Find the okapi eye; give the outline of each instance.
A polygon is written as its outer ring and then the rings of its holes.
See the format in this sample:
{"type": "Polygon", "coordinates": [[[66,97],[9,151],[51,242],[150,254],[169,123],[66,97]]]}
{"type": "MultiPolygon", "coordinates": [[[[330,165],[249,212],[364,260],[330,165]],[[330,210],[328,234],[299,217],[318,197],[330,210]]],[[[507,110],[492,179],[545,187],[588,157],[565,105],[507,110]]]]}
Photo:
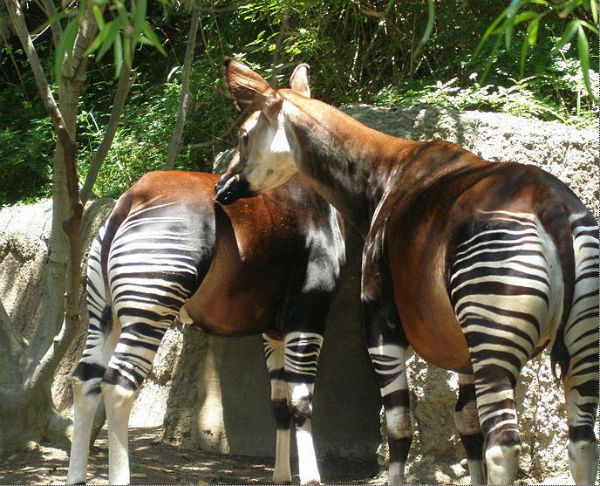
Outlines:
{"type": "Polygon", "coordinates": [[[248,136],[247,132],[245,132],[241,134],[240,139],[241,143],[245,146],[249,145],[248,144],[248,136]]]}

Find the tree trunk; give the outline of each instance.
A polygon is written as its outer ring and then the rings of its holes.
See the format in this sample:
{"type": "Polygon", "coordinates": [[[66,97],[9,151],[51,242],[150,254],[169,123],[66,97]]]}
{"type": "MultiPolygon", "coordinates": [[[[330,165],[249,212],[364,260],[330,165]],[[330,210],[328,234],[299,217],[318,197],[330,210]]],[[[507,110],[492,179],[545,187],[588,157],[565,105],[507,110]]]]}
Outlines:
{"type": "Polygon", "coordinates": [[[194,3],[184,60],[184,65],[182,75],[182,92],[179,105],[177,118],[172,137],[168,147],[166,161],[164,166],[164,170],[173,170],[176,158],[180,148],[183,131],[187,115],[188,108],[192,98],[189,88],[191,65],[193,60],[200,10],[199,5],[194,3]]]}
{"type": "Polygon", "coordinates": [[[56,438],[55,429],[64,431],[67,423],[59,417],[52,404],[50,389],[52,375],[80,323],[78,312],[81,287],[81,242],[80,227],[82,208],[79,198],[75,141],[77,106],[87,64],[87,56],[83,55],[96,34],[97,26],[90,11],[80,23],[71,63],[63,65],[63,78],[59,88],[60,107],[56,104],[27,29],[21,8],[17,0],[5,0],[13,26],[22,44],[32,69],[47,112],[54,124],[57,136],[57,146],[53,171],[53,215],[47,268],[42,307],[42,317],[27,347],[4,308],[0,305],[0,453],[24,447],[29,441],[37,441],[44,437],[56,438]]]}

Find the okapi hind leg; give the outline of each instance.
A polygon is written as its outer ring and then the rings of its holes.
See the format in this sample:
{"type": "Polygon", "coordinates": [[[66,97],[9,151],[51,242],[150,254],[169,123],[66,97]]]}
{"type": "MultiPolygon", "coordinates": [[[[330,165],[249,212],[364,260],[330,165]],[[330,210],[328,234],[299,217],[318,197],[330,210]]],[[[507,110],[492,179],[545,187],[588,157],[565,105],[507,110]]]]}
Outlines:
{"type": "Polygon", "coordinates": [[[291,484],[292,478],[290,463],[290,431],[292,416],[288,405],[287,394],[287,385],[285,380],[284,363],[284,345],[283,340],[270,337],[268,334],[262,334],[263,344],[267,367],[269,373],[271,388],[271,402],[276,424],[276,443],[275,466],[272,480],[274,484],[291,484]]]}
{"type": "Polygon", "coordinates": [[[576,266],[573,305],[564,333],[563,341],[565,346],[568,363],[563,364],[565,370],[564,385],[569,433],[568,451],[571,473],[576,484],[596,484],[598,464],[598,444],[594,429],[597,415],[599,388],[599,331],[598,326],[599,304],[599,252],[598,227],[592,217],[588,215],[573,218],[572,225],[576,266]]]}
{"type": "Polygon", "coordinates": [[[104,286],[100,264],[100,249],[104,229],[100,229],[100,235],[93,241],[90,251],[87,274],[87,301],[89,316],[89,324],[85,347],[81,358],[73,374],[72,383],[74,409],[73,416],[72,439],[66,484],[86,484],[90,440],[93,426],[95,413],[101,400],[101,381],[110,358],[116,345],[119,333],[119,323],[114,321],[111,309],[106,303],[104,286]]]}
{"type": "Polygon", "coordinates": [[[470,484],[478,485],[485,484],[485,474],[483,464],[483,444],[484,440],[483,435],[479,421],[477,409],[474,376],[471,374],[465,374],[459,373],[459,391],[455,411],[455,423],[466,453],[470,475],[470,484]]]}

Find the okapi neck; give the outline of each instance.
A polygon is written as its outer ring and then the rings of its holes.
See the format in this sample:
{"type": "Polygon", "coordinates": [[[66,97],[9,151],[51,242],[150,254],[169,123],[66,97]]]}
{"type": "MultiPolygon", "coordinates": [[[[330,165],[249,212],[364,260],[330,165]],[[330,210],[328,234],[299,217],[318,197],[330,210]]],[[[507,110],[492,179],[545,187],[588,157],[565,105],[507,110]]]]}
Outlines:
{"type": "Polygon", "coordinates": [[[404,154],[412,151],[418,142],[393,137],[369,128],[344,113],[317,100],[303,98],[300,102],[284,103],[285,115],[289,123],[288,128],[293,134],[297,162],[300,170],[317,192],[333,205],[362,236],[366,236],[374,213],[381,199],[391,177],[397,175],[404,154]]]}

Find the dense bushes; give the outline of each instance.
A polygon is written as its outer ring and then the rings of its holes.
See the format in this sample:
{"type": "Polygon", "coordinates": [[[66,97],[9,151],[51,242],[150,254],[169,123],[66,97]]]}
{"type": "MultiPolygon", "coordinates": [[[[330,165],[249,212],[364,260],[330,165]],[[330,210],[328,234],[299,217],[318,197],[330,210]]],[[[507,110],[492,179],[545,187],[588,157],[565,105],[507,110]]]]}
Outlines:
{"type": "MultiPolygon", "coordinates": [[[[586,20],[592,14],[580,6],[567,17],[547,15],[539,22],[536,42],[522,55],[522,43],[530,35],[527,22],[515,25],[510,34],[513,41],[508,49],[489,42],[475,59],[473,54],[487,29],[503,11],[503,3],[490,0],[404,1],[375,0],[314,2],[310,1],[273,0],[230,2],[205,2],[190,87],[194,96],[184,134],[184,146],[175,166],[193,170],[209,170],[213,155],[234,143],[235,131],[231,129],[237,116],[223,95],[221,83],[221,59],[228,54],[247,61],[278,85],[285,85],[293,65],[301,60],[311,64],[313,95],[334,104],[364,102],[398,106],[416,103],[430,103],[461,108],[505,111],[520,115],[584,124],[595,121],[594,106],[579,70],[579,53],[574,39],[553,50],[574,15],[586,20]],[[427,43],[420,42],[435,18],[427,43]]],[[[163,7],[155,3],[149,11],[149,18],[164,43],[167,57],[145,48],[136,53],[135,69],[138,74],[114,142],[94,189],[97,195],[117,196],[146,170],[161,168],[174,124],[180,90],[179,82],[189,14],[182,8],[163,7]]],[[[53,150],[52,130],[36,98],[30,73],[14,38],[1,47],[0,66],[4,82],[0,88],[0,204],[48,194],[50,160],[53,150]]],[[[115,85],[113,67],[92,64],[83,96],[79,121],[79,167],[84,178],[93,152],[98,145],[107,122],[115,85]]],[[[47,45],[46,61],[52,65],[53,52],[47,34],[36,41],[47,45]]],[[[598,43],[590,42],[591,66],[597,71],[598,43]]],[[[531,2],[530,9],[542,9],[542,2],[531,2]]]]}

